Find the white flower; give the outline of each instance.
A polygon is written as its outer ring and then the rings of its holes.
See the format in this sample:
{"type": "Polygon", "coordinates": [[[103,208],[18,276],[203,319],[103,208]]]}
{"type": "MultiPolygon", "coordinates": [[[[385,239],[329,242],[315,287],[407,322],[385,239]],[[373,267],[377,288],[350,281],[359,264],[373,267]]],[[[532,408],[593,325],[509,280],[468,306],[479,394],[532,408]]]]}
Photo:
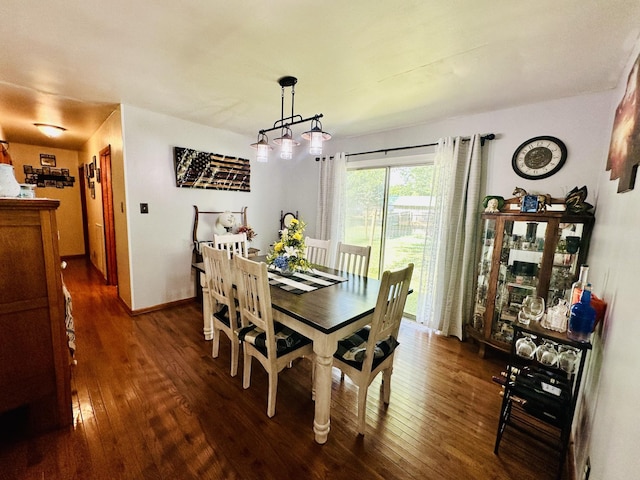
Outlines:
{"type": "Polygon", "coordinates": [[[284,254],[283,254],[285,258],[298,256],[297,255],[297,250],[295,247],[291,246],[285,246],[285,250],[284,254]]]}

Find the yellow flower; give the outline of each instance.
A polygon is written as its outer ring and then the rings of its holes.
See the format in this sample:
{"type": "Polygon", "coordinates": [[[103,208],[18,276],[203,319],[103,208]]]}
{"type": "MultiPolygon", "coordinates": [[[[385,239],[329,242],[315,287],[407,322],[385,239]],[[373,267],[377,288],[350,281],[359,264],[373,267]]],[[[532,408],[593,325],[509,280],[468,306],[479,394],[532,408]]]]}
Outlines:
{"type": "Polygon", "coordinates": [[[290,222],[290,224],[293,224],[294,225],[299,223],[298,219],[293,218],[290,222]]]}
{"type": "Polygon", "coordinates": [[[293,240],[294,239],[298,241],[300,241],[302,238],[302,234],[300,232],[296,232],[293,236],[293,240]]]}
{"type": "Polygon", "coordinates": [[[284,246],[283,243],[284,242],[278,242],[274,245],[274,249],[277,253],[278,252],[282,251],[284,246]]]}

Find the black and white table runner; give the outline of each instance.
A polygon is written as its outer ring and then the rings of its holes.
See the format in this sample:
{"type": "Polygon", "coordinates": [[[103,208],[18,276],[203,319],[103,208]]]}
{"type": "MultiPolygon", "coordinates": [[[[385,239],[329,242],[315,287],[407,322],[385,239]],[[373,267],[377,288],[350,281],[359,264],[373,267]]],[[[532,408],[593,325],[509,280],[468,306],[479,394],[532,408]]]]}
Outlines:
{"type": "Polygon", "coordinates": [[[306,272],[297,272],[292,275],[282,276],[278,270],[273,269],[269,269],[268,272],[270,286],[273,285],[293,293],[299,294],[311,291],[338,283],[347,281],[347,278],[321,271],[313,269],[306,272]]]}

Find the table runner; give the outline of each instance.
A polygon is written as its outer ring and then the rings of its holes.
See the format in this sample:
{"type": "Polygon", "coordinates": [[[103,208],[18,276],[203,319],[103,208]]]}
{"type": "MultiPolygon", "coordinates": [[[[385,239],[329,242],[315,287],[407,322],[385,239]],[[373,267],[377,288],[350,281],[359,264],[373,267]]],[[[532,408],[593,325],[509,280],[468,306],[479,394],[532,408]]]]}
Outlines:
{"type": "Polygon", "coordinates": [[[292,275],[282,276],[278,270],[273,269],[269,269],[268,274],[270,284],[296,294],[300,294],[342,282],[347,281],[347,278],[317,270],[312,270],[305,272],[297,272],[292,275]]]}

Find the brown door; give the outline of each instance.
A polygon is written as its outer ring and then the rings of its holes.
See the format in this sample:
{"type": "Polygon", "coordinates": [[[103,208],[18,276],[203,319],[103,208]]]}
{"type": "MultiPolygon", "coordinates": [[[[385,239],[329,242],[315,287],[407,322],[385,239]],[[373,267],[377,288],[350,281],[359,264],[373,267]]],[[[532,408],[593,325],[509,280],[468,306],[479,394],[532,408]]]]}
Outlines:
{"type": "Polygon", "coordinates": [[[112,184],[110,146],[108,146],[100,151],[101,187],[103,210],[103,220],[105,240],[106,270],[106,277],[107,285],[117,285],[117,264],[115,235],[114,212],[112,184]]]}

